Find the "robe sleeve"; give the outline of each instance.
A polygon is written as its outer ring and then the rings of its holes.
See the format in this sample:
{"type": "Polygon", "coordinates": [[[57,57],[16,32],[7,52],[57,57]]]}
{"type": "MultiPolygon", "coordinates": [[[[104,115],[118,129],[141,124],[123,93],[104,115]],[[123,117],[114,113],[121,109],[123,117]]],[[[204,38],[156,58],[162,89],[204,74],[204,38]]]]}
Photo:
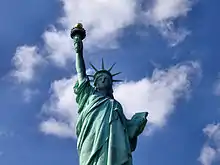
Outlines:
{"type": "Polygon", "coordinates": [[[94,89],[90,84],[88,77],[87,79],[86,77],[80,85],[79,84],[78,80],[77,80],[75,85],[74,88],[74,92],[76,95],[76,101],[78,105],[78,113],[80,113],[82,111],[85,104],[89,97],[92,93],[94,89]]]}
{"type": "Polygon", "coordinates": [[[137,113],[133,116],[131,120],[128,120],[124,114],[123,111],[123,109],[120,103],[118,104],[119,108],[119,111],[118,111],[121,117],[121,119],[126,128],[129,140],[130,146],[132,152],[135,151],[137,144],[137,138],[143,131],[146,125],[147,121],[146,116],[147,118],[148,113],[146,112],[137,113]]]}
{"type": "Polygon", "coordinates": [[[147,112],[142,112],[144,113],[137,113],[133,116],[131,120],[127,120],[127,129],[130,143],[131,149],[131,151],[134,151],[136,148],[137,142],[137,138],[143,131],[146,125],[147,121],[146,116],[147,116],[147,112]]]}

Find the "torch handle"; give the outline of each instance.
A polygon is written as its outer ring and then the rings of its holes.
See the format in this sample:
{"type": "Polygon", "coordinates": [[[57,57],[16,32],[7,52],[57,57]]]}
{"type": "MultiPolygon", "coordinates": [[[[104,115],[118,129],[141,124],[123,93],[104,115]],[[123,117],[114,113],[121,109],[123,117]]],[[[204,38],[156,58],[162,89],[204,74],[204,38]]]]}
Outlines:
{"type": "Polygon", "coordinates": [[[74,50],[75,48],[76,53],[79,53],[83,51],[83,43],[80,35],[76,34],[73,38],[74,46],[74,50]]]}

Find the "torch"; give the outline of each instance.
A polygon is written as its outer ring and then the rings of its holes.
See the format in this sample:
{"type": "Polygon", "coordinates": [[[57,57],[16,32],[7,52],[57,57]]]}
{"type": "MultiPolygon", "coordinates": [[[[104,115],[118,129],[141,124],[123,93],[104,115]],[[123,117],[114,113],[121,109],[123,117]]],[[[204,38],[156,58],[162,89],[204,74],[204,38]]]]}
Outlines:
{"type": "Polygon", "coordinates": [[[77,23],[71,30],[71,34],[70,35],[73,40],[75,37],[79,37],[82,41],[86,36],[86,32],[85,29],[84,29],[82,24],[81,23],[77,23]]]}

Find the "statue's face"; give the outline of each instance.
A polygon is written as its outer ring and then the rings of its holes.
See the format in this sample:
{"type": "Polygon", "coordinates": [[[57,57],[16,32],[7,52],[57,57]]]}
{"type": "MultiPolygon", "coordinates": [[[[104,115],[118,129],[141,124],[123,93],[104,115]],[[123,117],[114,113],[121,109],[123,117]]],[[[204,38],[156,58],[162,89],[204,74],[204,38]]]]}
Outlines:
{"type": "Polygon", "coordinates": [[[99,75],[98,76],[96,82],[96,88],[104,90],[102,89],[111,89],[112,87],[112,79],[107,73],[103,73],[99,75]]]}

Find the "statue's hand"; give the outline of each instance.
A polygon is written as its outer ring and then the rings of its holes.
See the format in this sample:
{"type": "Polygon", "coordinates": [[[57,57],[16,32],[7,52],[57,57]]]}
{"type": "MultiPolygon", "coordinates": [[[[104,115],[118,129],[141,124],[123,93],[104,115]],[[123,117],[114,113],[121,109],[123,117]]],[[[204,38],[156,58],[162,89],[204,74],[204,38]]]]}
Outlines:
{"type": "Polygon", "coordinates": [[[130,121],[128,121],[128,128],[130,137],[132,138],[141,134],[144,130],[145,126],[147,122],[147,119],[146,118],[148,114],[147,112],[140,112],[142,113],[137,113],[132,117],[130,121]]]}
{"type": "Polygon", "coordinates": [[[83,48],[83,43],[79,36],[75,36],[74,39],[74,48],[76,52],[77,53],[78,53],[82,52],[83,48]]]}

